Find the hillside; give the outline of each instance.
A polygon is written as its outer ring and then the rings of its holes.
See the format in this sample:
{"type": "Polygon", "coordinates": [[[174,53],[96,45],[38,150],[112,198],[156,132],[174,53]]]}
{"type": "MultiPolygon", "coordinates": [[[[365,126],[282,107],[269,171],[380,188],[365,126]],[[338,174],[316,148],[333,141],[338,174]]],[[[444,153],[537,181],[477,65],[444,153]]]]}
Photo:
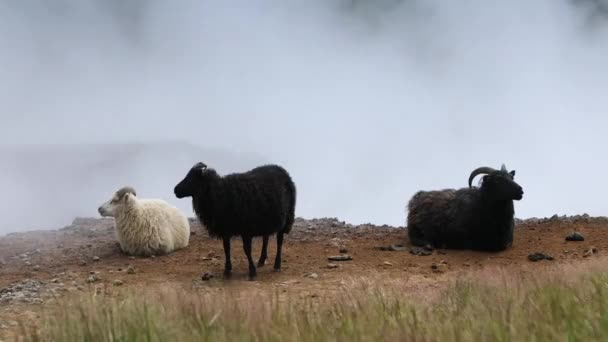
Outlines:
{"type": "MultiPolygon", "coordinates": [[[[269,265],[259,269],[257,279],[251,282],[246,279],[246,260],[239,240],[233,243],[233,278],[228,281],[222,279],[223,255],[221,243],[211,240],[196,220],[192,219],[192,239],[189,247],[169,255],[150,258],[134,258],[121,254],[113,236],[113,221],[109,219],[78,218],[70,225],[61,229],[8,234],[0,239],[0,335],[15,333],[17,319],[36,318],[40,309],[54,303],[57,299],[91,291],[111,296],[119,290],[150,290],[167,288],[202,291],[244,291],[248,289],[275,288],[288,288],[321,301],[340,292],[340,284],[351,279],[364,279],[371,276],[402,283],[405,296],[427,296],[447,281],[469,273],[498,267],[519,272],[532,272],[557,266],[582,263],[586,260],[596,259],[608,249],[608,219],[583,216],[557,217],[547,219],[533,219],[518,221],[513,249],[497,254],[465,251],[436,250],[429,255],[416,255],[408,244],[404,229],[397,227],[365,225],[355,226],[333,219],[297,219],[293,231],[286,239],[282,272],[274,273],[269,265]],[[550,261],[531,262],[527,255],[542,252],[555,258],[550,261]],[[581,242],[567,242],[564,237],[576,230],[586,238],[581,242]],[[347,254],[353,257],[351,261],[329,262],[328,256],[347,254]],[[213,275],[212,280],[204,281],[200,277],[205,273],[213,275]],[[396,251],[385,250],[391,245],[397,245],[396,251]]],[[[274,240],[270,240],[270,261],[274,256],[274,240]]],[[[259,255],[260,241],[254,243],[254,254],[259,255]]]]}

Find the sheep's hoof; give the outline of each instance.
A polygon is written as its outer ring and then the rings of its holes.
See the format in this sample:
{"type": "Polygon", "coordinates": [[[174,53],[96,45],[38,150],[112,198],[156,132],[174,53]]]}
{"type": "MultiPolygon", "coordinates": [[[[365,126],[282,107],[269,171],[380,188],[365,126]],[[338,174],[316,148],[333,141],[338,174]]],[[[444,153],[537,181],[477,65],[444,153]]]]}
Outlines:
{"type": "Polygon", "coordinates": [[[264,266],[266,261],[264,260],[260,260],[259,262],[258,260],[257,267],[262,267],[264,266]]]}
{"type": "Polygon", "coordinates": [[[280,272],[281,270],[281,268],[279,268],[275,267],[274,270],[274,272],[280,272]]]}
{"type": "Polygon", "coordinates": [[[232,274],[233,273],[229,270],[225,270],[223,274],[224,278],[231,278],[232,274]]]}
{"type": "Polygon", "coordinates": [[[248,280],[250,281],[254,281],[256,277],[256,275],[250,276],[252,275],[249,275],[248,280]]]}

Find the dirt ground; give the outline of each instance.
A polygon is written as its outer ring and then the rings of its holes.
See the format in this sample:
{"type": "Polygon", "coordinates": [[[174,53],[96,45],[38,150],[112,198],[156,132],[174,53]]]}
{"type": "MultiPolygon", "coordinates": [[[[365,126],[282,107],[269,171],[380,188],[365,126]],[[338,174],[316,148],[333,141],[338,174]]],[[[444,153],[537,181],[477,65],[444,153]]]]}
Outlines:
{"type": "MultiPolygon", "coordinates": [[[[267,264],[258,270],[258,278],[252,282],[247,279],[247,264],[240,239],[233,240],[232,247],[233,276],[228,281],[222,278],[224,256],[221,242],[210,238],[196,220],[192,220],[192,234],[189,247],[169,255],[146,258],[134,258],[121,253],[115,240],[112,219],[77,219],[69,226],[58,230],[15,233],[0,237],[0,336],[16,329],[16,318],[36,318],[38,309],[54,297],[87,291],[110,291],[118,286],[129,289],[152,288],[156,286],[173,286],[188,289],[237,289],[289,286],[298,289],[304,295],[324,296],[339,291],[340,282],[374,275],[394,281],[407,281],[410,295],[423,294],[462,274],[490,267],[497,267],[533,272],[545,267],[597,258],[608,250],[608,218],[577,217],[519,220],[516,228],[514,246],[507,251],[496,253],[444,250],[436,250],[430,255],[420,256],[411,254],[404,227],[396,227],[365,225],[355,226],[333,219],[296,220],[293,230],[285,239],[282,272],[274,272],[272,268],[276,247],[275,240],[271,239],[267,264]],[[527,255],[539,252],[552,256],[555,260],[530,261],[527,255]],[[580,232],[586,240],[578,242],[565,241],[565,237],[574,231],[580,232]],[[328,261],[328,256],[347,254],[353,258],[348,261],[328,261]],[[388,252],[377,247],[404,244],[405,250],[388,252]],[[205,282],[200,278],[206,272],[215,277],[205,282]]],[[[261,242],[258,238],[254,243],[254,260],[259,257],[261,242]]]]}

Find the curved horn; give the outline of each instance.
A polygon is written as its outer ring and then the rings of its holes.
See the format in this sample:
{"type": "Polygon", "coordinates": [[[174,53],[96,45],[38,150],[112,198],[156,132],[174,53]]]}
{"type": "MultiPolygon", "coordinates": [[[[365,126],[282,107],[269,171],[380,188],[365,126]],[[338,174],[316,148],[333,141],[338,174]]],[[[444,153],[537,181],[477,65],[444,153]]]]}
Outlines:
{"type": "Polygon", "coordinates": [[[196,169],[203,169],[207,168],[207,165],[202,162],[199,162],[197,163],[191,168],[196,169]]]}
{"type": "Polygon", "coordinates": [[[471,173],[468,181],[469,187],[472,187],[472,182],[474,178],[478,175],[483,174],[487,174],[497,171],[493,168],[489,167],[480,167],[476,169],[471,173]]]}

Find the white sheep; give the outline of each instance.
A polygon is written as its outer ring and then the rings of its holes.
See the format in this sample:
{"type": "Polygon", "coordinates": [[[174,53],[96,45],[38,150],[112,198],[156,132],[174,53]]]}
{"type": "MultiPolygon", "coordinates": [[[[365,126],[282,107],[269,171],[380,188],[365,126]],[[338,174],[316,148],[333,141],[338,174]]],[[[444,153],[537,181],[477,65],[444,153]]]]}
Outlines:
{"type": "Polygon", "coordinates": [[[156,199],[137,199],[135,190],[129,186],[125,186],[114,193],[112,198],[100,206],[98,210],[102,217],[114,217],[116,226],[116,234],[122,250],[129,255],[145,256],[167,254],[188,246],[190,234],[190,226],[187,217],[177,208],[162,200],[156,199]]]}

